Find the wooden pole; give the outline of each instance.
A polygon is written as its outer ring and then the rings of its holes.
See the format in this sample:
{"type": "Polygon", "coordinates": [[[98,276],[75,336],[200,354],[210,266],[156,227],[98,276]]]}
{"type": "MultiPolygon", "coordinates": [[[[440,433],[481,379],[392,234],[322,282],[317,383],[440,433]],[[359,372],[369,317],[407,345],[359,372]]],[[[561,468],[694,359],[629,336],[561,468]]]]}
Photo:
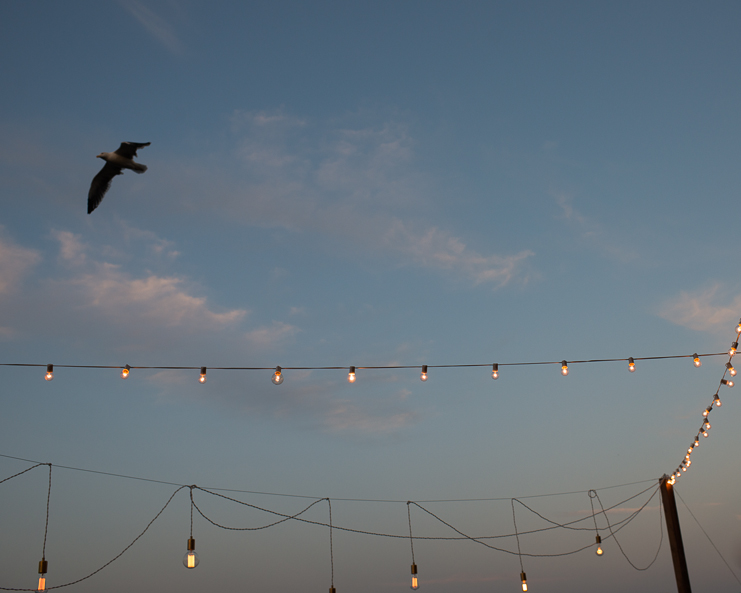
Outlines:
{"type": "Polygon", "coordinates": [[[670,477],[665,475],[661,478],[660,485],[661,493],[672,557],[677,585],[678,593],[691,593],[691,589],[685,554],[682,539],[676,503],[672,486],[669,482],[670,477]]]}

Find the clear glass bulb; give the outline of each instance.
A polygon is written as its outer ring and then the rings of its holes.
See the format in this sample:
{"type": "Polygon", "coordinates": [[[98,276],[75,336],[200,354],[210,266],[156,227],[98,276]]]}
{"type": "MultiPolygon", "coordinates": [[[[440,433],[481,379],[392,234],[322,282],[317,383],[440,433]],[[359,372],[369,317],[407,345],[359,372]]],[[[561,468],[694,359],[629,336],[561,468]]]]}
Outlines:
{"type": "Polygon", "coordinates": [[[603,551],[601,547],[601,537],[598,535],[596,535],[596,540],[597,548],[595,552],[598,557],[603,555],[603,551]]]}
{"type": "Polygon", "coordinates": [[[737,350],[738,346],[738,342],[734,342],[728,352],[731,357],[733,357],[735,354],[737,350]]]}
{"type": "Polygon", "coordinates": [[[521,575],[522,586],[522,590],[523,592],[527,592],[528,588],[527,583],[526,576],[524,572],[522,572],[521,575]]]}
{"type": "Polygon", "coordinates": [[[41,575],[39,578],[38,588],[37,591],[45,591],[46,589],[45,580],[45,576],[41,575]]]}
{"type": "Polygon", "coordinates": [[[122,368],[121,373],[121,377],[122,379],[126,379],[129,376],[130,368],[128,365],[126,367],[122,368]]]}
{"type": "Polygon", "coordinates": [[[424,382],[427,381],[428,377],[427,370],[427,365],[423,365],[421,371],[420,380],[424,382]]]}
{"type": "Polygon", "coordinates": [[[279,385],[283,383],[284,378],[282,374],[282,370],[280,367],[276,367],[276,369],[273,375],[272,376],[271,380],[275,385],[279,385]]]}
{"type": "Polygon", "coordinates": [[[629,364],[629,371],[631,372],[635,372],[635,364],[636,363],[632,362],[630,363],[629,364]]]}
{"type": "Polygon", "coordinates": [[[351,366],[348,375],[348,382],[353,383],[354,383],[356,379],[355,370],[355,366],[351,366]]]}
{"type": "Polygon", "coordinates": [[[563,365],[562,368],[561,373],[563,376],[567,376],[569,373],[569,371],[567,365],[563,365]]]}
{"type": "Polygon", "coordinates": [[[47,372],[45,376],[45,380],[48,381],[54,380],[53,379],[53,372],[47,372]]]}
{"type": "Polygon", "coordinates": [[[714,401],[714,405],[718,406],[716,407],[721,407],[722,405],[722,403],[720,399],[716,396],[715,400],[714,401]]]}
{"type": "Polygon", "coordinates": [[[698,355],[696,354],[693,355],[693,360],[694,366],[698,367],[698,368],[702,366],[702,363],[698,355]]]}
{"type": "Polygon", "coordinates": [[[198,555],[194,550],[190,550],[183,556],[183,563],[186,568],[192,569],[198,566],[200,560],[198,555]]]}
{"type": "Polygon", "coordinates": [[[499,375],[498,370],[493,370],[492,373],[492,379],[498,379],[499,375]]]}
{"type": "Polygon", "coordinates": [[[734,381],[730,380],[723,380],[724,384],[728,386],[729,388],[734,386],[735,385],[734,381]]]}
{"type": "Polygon", "coordinates": [[[602,546],[598,546],[596,550],[596,555],[599,557],[601,557],[603,554],[604,553],[601,547],[602,546]]]}
{"type": "Polygon", "coordinates": [[[417,572],[417,568],[416,564],[412,564],[411,569],[411,584],[410,588],[413,590],[417,590],[419,588],[419,584],[417,572]]]}

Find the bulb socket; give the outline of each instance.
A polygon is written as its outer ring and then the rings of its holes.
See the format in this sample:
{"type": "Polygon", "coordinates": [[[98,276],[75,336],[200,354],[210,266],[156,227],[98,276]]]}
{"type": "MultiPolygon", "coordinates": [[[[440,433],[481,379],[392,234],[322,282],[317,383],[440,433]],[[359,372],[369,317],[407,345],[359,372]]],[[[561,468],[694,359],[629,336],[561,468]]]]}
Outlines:
{"type": "Polygon", "coordinates": [[[412,564],[411,567],[411,573],[412,575],[416,575],[417,573],[417,566],[416,564],[412,564]]]}
{"type": "Polygon", "coordinates": [[[42,574],[46,574],[48,571],[48,563],[45,559],[41,559],[43,560],[39,561],[38,573],[44,575],[42,574]]]}
{"type": "Polygon", "coordinates": [[[195,551],[195,539],[193,538],[189,538],[188,541],[187,546],[187,550],[190,551],[195,551]]]}

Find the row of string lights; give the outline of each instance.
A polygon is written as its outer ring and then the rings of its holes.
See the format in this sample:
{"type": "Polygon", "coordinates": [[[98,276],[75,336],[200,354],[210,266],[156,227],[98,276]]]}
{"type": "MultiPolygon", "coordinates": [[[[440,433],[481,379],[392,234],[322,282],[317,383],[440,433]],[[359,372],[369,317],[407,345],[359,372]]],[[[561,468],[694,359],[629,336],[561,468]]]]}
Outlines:
{"type": "MultiPolygon", "coordinates": [[[[89,578],[106,567],[122,555],[140,538],[167,507],[177,492],[184,488],[190,488],[191,508],[191,532],[183,562],[187,568],[195,568],[199,563],[192,534],[193,518],[193,509],[213,525],[225,529],[253,530],[266,528],[288,520],[295,520],[329,527],[330,536],[330,555],[332,567],[331,593],[335,593],[332,545],[332,530],[336,529],[389,537],[402,537],[397,535],[366,532],[358,530],[333,526],[331,518],[331,500],[327,498],[317,500],[298,514],[289,515],[257,507],[195,486],[180,486],[172,495],[166,504],[138,537],[117,556],[93,573],[74,582],[46,588],[46,576],[48,565],[45,555],[51,485],[51,464],[38,463],[32,467],[0,481],[0,484],[41,465],[49,465],[49,486],[46,522],[42,559],[39,563],[39,583],[37,589],[27,589],[0,587],[0,590],[23,591],[41,591],[68,586],[89,578]],[[209,519],[196,504],[193,498],[193,490],[200,490],[240,504],[283,517],[278,521],[267,526],[255,528],[237,528],[223,526],[209,519]],[[329,507],[329,524],[310,521],[299,516],[322,500],[327,500],[329,507]]],[[[699,446],[700,436],[708,438],[711,426],[708,418],[711,412],[722,405],[719,394],[721,387],[734,387],[733,378],[737,373],[731,362],[737,351],[741,328],[741,319],[736,328],[736,336],[728,352],[713,354],[691,355],[695,368],[702,365],[701,356],[728,356],[724,371],[710,404],[702,411],[703,422],[683,460],[667,481],[671,485],[690,467],[692,451],[699,446]]],[[[410,505],[414,504],[458,533],[460,537],[455,539],[466,539],[500,551],[518,555],[521,569],[520,578],[523,593],[528,590],[527,579],[522,560],[522,556],[539,556],[535,554],[526,554],[521,551],[514,506],[515,501],[532,510],[517,499],[511,499],[517,552],[493,546],[483,541],[490,538],[503,536],[471,537],[438,517],[417,503],[407,501],[412,559],[411,572],[412,576],[411,589],[419,588],[418,570],[414,555],[410,505]]],[[[383,366],[361,367],[285,367],[292,370],[330,370],[347,369],[349,383],[355,383],[357,370],[381,369],[420,368],[420,380],[427,381],[430,368],[480,367],[490,365],[492,379],[498,379],[501,366],[560,364],[563,377],[569,374],[569,361],[558,362],[538,362],[449,365],[383,366]]],[[[595,490],[590,490],[589,494],[596,533],[595,543],[561,555],[572,554],[593,546],[598,556],[603,555],[602,540],[597,525],[592,498],[599,500],[606,521],[608,516],[595,490]]],[[[601,359],[572,361],[571,364],[627,361],[629,372],[635,372],[636,360],[651,360],[681,358],[690,358],[690,355],[688,355],[618,359],[601,359]]],[[[122,367],[87,365],[58,365],[67,368],[121,368],[121,378],[126,379],[132,369],[176,369],[181,370],[198,369],[198,367],[133,367],[127,364],[122,367]]],[[[271,381],[278,386],[284,382],[283,368],[279,366],[274,369],[270,367],[211,367],[221,370],[274,370],[271,381]]],[[[626,520],[612,525],[607,521],[610,537],[615,537],[615,532],[634,519],[647,503],[626,520]],[[612,528],[622,523],[618,529],[612,528]]],[[[54,378],[54,365],[48,364],[45,378],[48,382],[54,378]]],[[[39,364],[20,364],[2,363],[0,366],[44,367],[39,364]]],[[[207,367],[200,367],[199,382],[206,383],[207,367]]],[[[566,526],[547,519],[553,526],[548,529],[566,526]]],[[[421,539],[452,539],[448,538],[416,538],[421,539]]],[[[659,491],[657,487],[651,498],[659,491]]]]}
{"type": "MultiPolygon", "coordinates": [[[[271,378],[273,384],[280,385],[284,382],[286,370],[346,370],[348,383],[356,383],[358,370],[383,370],[420,369],[420,380],[424,382],[428,380],[431,369],[484,367],[491,369],[491,377],[496,380],[500,377],[501,367],[513,366],[559,365],[563,376],[569,376],[569,365],[593,363],[621,362],[627,363],[629,372],[636,372],[636,361],[646,361],[690,358],[696,367],[702,366],[701,357],[725,356],[726,352],[700,354],[618,358],[566,361],[542,361],[471,364],[411,365],[342,366],[246,367],[164,366],[133,366],[126,364],[122,366],[102,365],[56,365],[56,368],[97,369],[113,369],[120,370],[121,379],[127,379],[133,370],[200,370],[198,381],[206,384],[208,370],[273,371],[271,378]]],[[[44,378],[48,381],[53,380],[55,375],[55,364],[21,363],[0,363],[0,366],[29,367],[46,367],[44,378]]],[[[735,371],[729,361],[727,367],[730,371],[731,376],[735,376],[735,371]]],[[[733,380],[724,380],[723,384],[730,387],[734,385],[733,380]]]]}
{"type": "MultiPolygon", "coordinates": [[[[741,319],[736,328],[736,336],[727,353],[728,359],[725,365],[724,371],[717,388],[712,396],[712,400],[708,406],[702,411],[702,423],[697,433],[678,467],[674,471],[668,481],[672,486],[676,481],[692,465],[691,456],[694,450],[699,446],[700,440],[700,436],[707,439],[711,426],[709,419],[710,413],[715,409],[721,407],[720,391],[723,386],[730,387],[734,387],[734,381],[731,379],[736,376],[737,372],[732,363],[732,361],[737,352],[739,337],[741,337],[741,319]]],[[[695,358],[695,365],[700,367],[701,363],[699,358],[695,358]]]]}
{"type": "MultiPolygon", "coordinates": [[[[645,510],[661,490],[654,480],[646,480],[652,484],[606,508],[595,489],[587,490],[592,513],[564,524],[550,519],[518,498],[498,499],[483,499],[491,501],[511,501],[513,533],[478,536],[471,536],[425,507],[422,501],[385,501],[407,505],[408,535],[368,531],[335,524],[332,518],[332,500],[328,498],[315,499],[299,512],[290,514],[254,505],[217,492],[217,488],[206,489],[195,485],[178,485],[164,505],[148,523],[141,533],[118,554],[96,570],[71,582],[47,587],[48,564],[46,552],[53,467],[51,463],[36,463],[35,465],[0,481],[1,484],[39,467],[48,466],[48,489],[42,558],[38,565],[39,581],[36,589],[0,586],[0,590],[42,592],[78,584],[96,575],[117,560],[142,538],[149,529],[168,507],[178,492],[188,489],[190,497],[190,530],[182,562],[186,569],[195,569],[200,563],[193,531],[194,510],[210,524],[224,530],[249,532],[267,529],[288,521],[294,521],[329,529],[330,581],[329,593],[336,593],[334,580],[333,531],[339,531],[381,537],[409,540],[411,552],[411,589],[418,590],[420,581],[414,548],[414,540],[465,541],[476,543],[494,551],[518,556],[521,570],[520,577],[522,591],[529,590],[522,557],[548,557],[572,555],[592,548],[598,557],[604,556],[603,541],[597,519],[602,519],[604,539],[613,539],[628,563],[637,570],[646,570],[656,561],[663,542],[663,526],[657,552],[647,566],[639,568],[627,556],[616,535],[645,510]],[[238,527],[222,524],[212,519],[195,499],[194,492],[199,492],[271,515],[276,518],[269,523],[252,527],[238,527]],[[580,544],[578,548],[546,554],[540,554],[523,551],[520,541],[522,537],[550,531],[555,529],[592,532],[595,536],[594,543],[580,544]],[[455,532],[455,536],[422,536],[413,534],[411,506],[455,532]],[[515,503],[546,522],[549,526],[523,531],[518,529],[515,503]],[[641,497],[646,498],[625,518],[611,522],[607,513],[641,497]],[[328,522],[309,519],[302,515],[324,500],[328,506],[328,522]],[[498,546],[488,542],[502,538],[516,538],[516,550],[498,546]],[[594,527],[579,525],[592,520],[594,527]],[[600,508],[595,509],[595,500],[600,508]]],[[[166,482],[83,469],[58,466],[73,470],[104,474],[109,476],[171,484],[166,482]]],[[[553,494],[540,494],[535,496],[560,496],[565,493],[553,494]]],[[[433,501],[436,502],[470,502],[466,500],[433,501]]],[[[623,487],[642,483],[637,482],[608,488],[623,487]]],[[[301,498],[312,498],[299,495],[289,495],[301,498]]],[[[0,456],[12,459],[20,459],[5,455],[0,456]]],[[[658,509],[661,515],[661,496],[658,509]]],[[[583,491],[568,494],[583,494],[583,491]]],[[[354,499],[333,499],[337,501],[354,499]]]]}

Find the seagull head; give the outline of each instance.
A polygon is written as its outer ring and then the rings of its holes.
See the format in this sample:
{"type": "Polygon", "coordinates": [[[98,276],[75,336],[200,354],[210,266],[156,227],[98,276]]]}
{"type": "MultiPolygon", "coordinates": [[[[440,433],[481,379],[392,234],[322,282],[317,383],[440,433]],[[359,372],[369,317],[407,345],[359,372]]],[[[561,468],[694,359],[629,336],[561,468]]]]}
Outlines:
{"type": "Polygon", "coordinates": [[[96,156],[96,158],[100,158],[104,159],[107,153],[103,152],[96,156]]]}

